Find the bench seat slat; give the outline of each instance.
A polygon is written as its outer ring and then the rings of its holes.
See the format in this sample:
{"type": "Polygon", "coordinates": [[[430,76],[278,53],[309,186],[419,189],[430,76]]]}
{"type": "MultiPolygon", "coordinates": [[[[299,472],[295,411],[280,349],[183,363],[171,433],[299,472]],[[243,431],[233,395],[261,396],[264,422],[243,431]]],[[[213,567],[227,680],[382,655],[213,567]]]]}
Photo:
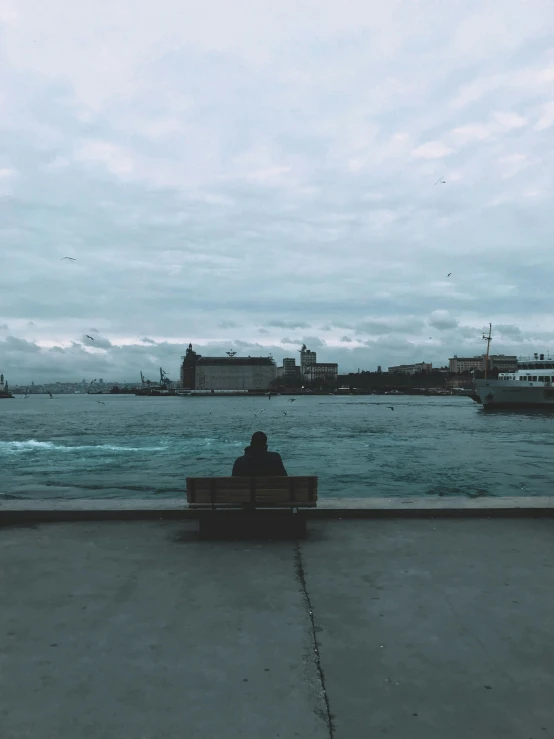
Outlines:
{"type": "Polygon", "coordinates": [[[243,505],[253,505],[257,507],[315,507],[317,503],[317,476],[299,476],[297,477],[233,477],[211,478],[187,478],[187,500],[190,507],[235,507],[243,505]]]}

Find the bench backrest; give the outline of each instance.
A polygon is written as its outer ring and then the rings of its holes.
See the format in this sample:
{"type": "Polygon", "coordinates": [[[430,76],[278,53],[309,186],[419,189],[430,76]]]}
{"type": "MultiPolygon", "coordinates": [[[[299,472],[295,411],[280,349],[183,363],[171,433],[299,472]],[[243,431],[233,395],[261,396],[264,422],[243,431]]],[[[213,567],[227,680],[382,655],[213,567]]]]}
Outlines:
{"type": "Polygon", "coordinates": [[[238,507],[246,505],[252,505],[256,507],[315,507],[317,503],[317,484],[318,478],[314,476],[300,476],[296,477],[233,477],[187,478],[187,500],[190,507],[202,508],[211,507],[238,507]]]}

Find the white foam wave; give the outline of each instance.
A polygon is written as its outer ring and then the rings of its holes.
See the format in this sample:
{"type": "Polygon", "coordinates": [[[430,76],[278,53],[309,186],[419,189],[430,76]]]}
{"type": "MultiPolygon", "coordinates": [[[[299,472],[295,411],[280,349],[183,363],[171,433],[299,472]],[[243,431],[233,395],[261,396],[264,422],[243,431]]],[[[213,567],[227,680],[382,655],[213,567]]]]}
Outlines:
{"type": "Polygon", "coordinates": [[[130,452],[161,451],[165,449],[165,446],[142,447],[133,447],[107,444],[71,446],[64,445],[30,439],[26,441],[0,441],[0,452],[13,453],[19,453],[29,451],[37,451],[46,450],[64,452],[70,452],[88,450],[100,450],[130,452]]]}
{"type": "Polygon", "coordinates": [[[18,441],[0,442],[0,450],[4,449],[8,451],[21,451],[37,449],[50,449],[55,448],[55,444],[52,442],[43,442],[32,439],[25,441],[18,441]]]}

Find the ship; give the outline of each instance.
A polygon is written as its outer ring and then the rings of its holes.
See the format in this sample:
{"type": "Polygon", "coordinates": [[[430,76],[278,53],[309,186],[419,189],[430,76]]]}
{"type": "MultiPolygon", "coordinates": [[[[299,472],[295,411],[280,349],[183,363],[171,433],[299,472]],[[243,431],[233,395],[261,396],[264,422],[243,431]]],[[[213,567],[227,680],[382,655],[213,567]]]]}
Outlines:
{"type": "Polygon", "coordinates": [[[8,382],[4,380],[4,376],[2,373],[0,376],[0,399],[8,399],[8,398],[12,399],[15,397],[9,390],[8,382]]]}
{"type": "Polygon", "coordinates": [[[517,359],[517,370],[498,373],[497,379],[487,378],[489,349],[491,338],[491,329],[489,325],[489,334],[483,336],[487,341],[487,350],[485,366],[485,375],[483,379],[474,379],[473,383],[478,401],[482,404],[485,410],[517,409],[554,409],[554,358],[537,353],[530,357],[517,359]]]}
{"type": "Polygon", "coordinates": [[[490,410],[509,408],[550,408],[554,410],[554,359],[545,357],[543,353],[531,359],[518,359],[517,371],[499,373],[497,380],[487,378],[474,380],[475,389],[481,403],[485,409],[490,410]]]}

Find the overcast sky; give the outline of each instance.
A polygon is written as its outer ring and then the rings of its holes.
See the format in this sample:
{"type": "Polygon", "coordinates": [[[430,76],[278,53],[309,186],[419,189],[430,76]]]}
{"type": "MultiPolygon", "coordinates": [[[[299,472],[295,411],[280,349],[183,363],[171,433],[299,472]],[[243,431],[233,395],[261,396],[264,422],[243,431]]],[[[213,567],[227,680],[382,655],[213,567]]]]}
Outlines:
{"type": "Polygon", "coordinates": [[[160,363],[173,379],[189,340],[201,354],[221,354],[232,347],[246,355],[293,356],[304,339],[322,361],[338,361],[341,372],[418,360],[443,365],[450,355],[483,352],[482,330],[492,321],[495,352],[526,353],[554,349],[554,6],[551,0],[376,1],[368,0],[155,0],[98,0],[88,3],[65,0],[1,0],[0,21],[0,368],[12,383],[58,379],[137,380],[141,369],[153,378],[160,363]]]}

